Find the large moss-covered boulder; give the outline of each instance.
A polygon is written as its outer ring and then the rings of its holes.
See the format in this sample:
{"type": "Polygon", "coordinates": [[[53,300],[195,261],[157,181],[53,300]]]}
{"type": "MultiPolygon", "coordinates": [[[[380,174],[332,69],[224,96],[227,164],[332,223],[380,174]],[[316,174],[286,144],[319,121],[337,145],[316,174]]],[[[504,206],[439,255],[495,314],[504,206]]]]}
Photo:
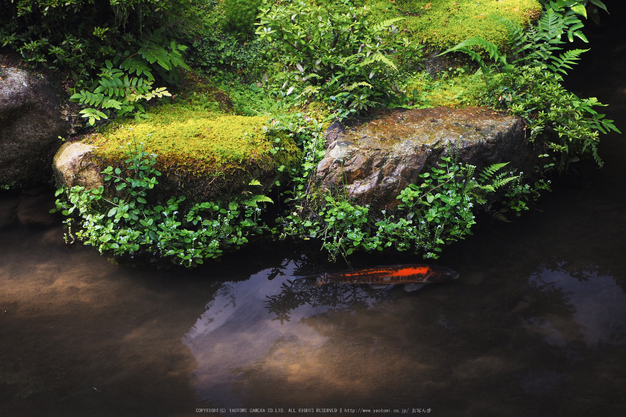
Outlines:
{"type": "Polygon", "coordinates": [[[440,162],[442,157],[448,156],[460,163],[471,164],[479,169],[495,163],[510,162],[510,167],[530,173],[537,162],[536,152],[525,137],[525,126],[522,120],[516,117],[502,115],[486,108],[453,109],[440,107],[425,109],[380,111],[371,118],[346,126],[336,123],[327,130],[327,152],[317,169],[317,185],[322,189],[333,191],[342,190],[361,203],[383,207],[397,205],[396,197],[410,184],[418,182],[420,174],[440,162]]]}
{"type": "Polygon", "coordinates": [[[156,169],[162,173],[157,191],[160,197],[184,195],[194,201],[205,201],[241,194],[252,180],[259,180],[267,189],[280,180],[297,158],[300,151],[290,137],[273,128],[267,117],[248,117],[209,112],[205,110],[190,110],[183,107],[166,106],[150,113],[148,120],[129,121],[112,125],[105,132],[90,135],[78,143],[62,148],[55,159],[55,168],[58,180],[65,185],[82,185],[90,188],[99,186],[101,182],[94,180],[94,172],[98,172],[109,166],[124,168],[130,153],[142,149],[156,156],[156,169]]]}
{"type": "Polygon", "coordinates": [[[61,92],[43,77],[31,74],[21,69],[0,67],[0,185],[7,186],[12,188],[26,186],[36,183],[46,181],[50,178],[52,157],[60,144],[58,137],[67,135],[71,126],[64,114],[60,97],[61,92]]]}

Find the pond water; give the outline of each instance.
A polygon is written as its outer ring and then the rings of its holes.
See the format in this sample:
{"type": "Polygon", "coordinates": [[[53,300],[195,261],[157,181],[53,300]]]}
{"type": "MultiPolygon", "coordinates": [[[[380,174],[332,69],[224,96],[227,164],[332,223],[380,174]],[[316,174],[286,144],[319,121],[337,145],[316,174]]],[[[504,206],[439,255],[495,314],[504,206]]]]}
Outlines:
{"type": "MultiPolygon", "coordinates": [[[[606,164],[602,170],[584,166],[541,200],[535,209],[511,223],[484,222],[469,239],[449,247],[439,263],[461,272],[460,280],[428,286],[416,292],[332,286],[296,293],[285,290],[292,278],[346,268],[330,264],[310,246],[259,244],[194,270],[115,266],[89,248],[64,246],[60,225],[36,228],[16,224],[0,229],[0,416],[71,416],[312,415],[377,412],[382,415],[425,414],[440,416],[626,416],[626,171],[624,138],[615,134],[605,139],[600,149],[606,164]]],[[[597,51],[574,85],[612,105],[606,111],[626,133],[626,85],[620,76],[626,66],[601,64],[606,56],[623,56],[608,47],[597,51]]],[[[420,261],[404,254],[355,258],[355,267],[420,261]]]]}

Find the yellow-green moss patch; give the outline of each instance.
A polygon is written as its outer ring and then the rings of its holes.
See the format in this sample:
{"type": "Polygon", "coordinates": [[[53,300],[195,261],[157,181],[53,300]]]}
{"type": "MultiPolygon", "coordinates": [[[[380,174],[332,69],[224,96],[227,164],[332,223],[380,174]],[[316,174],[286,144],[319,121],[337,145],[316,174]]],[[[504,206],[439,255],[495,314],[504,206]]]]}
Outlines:
{"type": "Polygon", "coordinates": [[[498,45],[505,46],[508,35],[507,28],[500,23],[501,19],[507,19],[521,25],[539,18],[542,8],[540,3],[536,0],[396,0],[397,11],[399,15],[405,17],[403,25],[414,41],[424,42],[439,50],[444,50],[474,36],[480,36],[498,45]]]}
{"type": "Polygon", "coordinates": [[[416,74],[408,83],[406,89],[408,95],[414,106],[420,108],[439,107],[462,108],[468,106],[476,106],[480,105],[479,95],[485,88],[485,82],[483,78],[474,74],[467,74],[463,68],[459,68],[453,71],[449,71],[439,74],[438,80],[433,79],[426,71],[416,74]]]}
{"type": "Polygon", "coordinates": [[[172,106],[166,106],[150,113],[148,120],[132,121],[112,125],[104,132],[90,137],[89,142],[97,146],[95,156],[101,158],[105,164],[118,164],[125,159],[128,145],[141,143],[147,151],[157,155],[156,168],[163,173],[172,186],[189,188],[191,183],[202,184],[201,189],[195,191],[205,196],[214,192],[227,192],[237,188],[251,179],[263,180],[275,176],[280,165],[289,165],[299,155],[299,150],[291,138],[272,129],[268,117],[251,117],[221,114],[172,106]]]}

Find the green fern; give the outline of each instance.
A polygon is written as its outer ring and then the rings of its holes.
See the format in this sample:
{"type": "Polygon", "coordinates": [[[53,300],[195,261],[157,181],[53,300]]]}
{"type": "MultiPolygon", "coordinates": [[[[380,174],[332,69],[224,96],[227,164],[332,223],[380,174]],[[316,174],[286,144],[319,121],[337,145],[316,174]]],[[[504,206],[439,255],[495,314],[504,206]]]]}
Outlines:
{"type": "Polygon", "coordinates": [[[512,182],[521,180],[521,175],[513,175],[513,172],[497,172],[509,164],[509,162],[503,162],[490,165],[482,170],[479,176],[481,179],[480,189],[491,193],[496,191],[512,182]]]}
{"type": "Polygon", "coordinates": [[[493,164],[485,168],[481,171],[480,176],[483,180],[487,181],[491,179],[498,171],[510,163],[508,162],[502,162],[504,163],[499,163],[493,164]]]}
{"type": "Polygon", "coordinates": [[[564,69],[572,69],[572,65],[575,65],[580,59],[580,55],[585,52],[589,51],[589,49],[574,49],[561,54],[557,57],[553,56],[551,58],[551,63],[547,66],[550,70],[556,73],[559,72],[567,76],[567,71],[564,69]]]}
{"type": "Polygon", "coordinates": [[[375,62],[381,62],[387,66],[387,67],[392,69],[397,72],[397,68],[395,64],[388,58],[383,54],[379,52],[376,52],[362,62],[358,64],[361,68],[375,62]]]}
{"type": "Polygon", "coordinates": [[[181,51],[185,51],[186,47],[173,41],[169,44],[170,51],[154,41],[148,41],[144,47],[139,50],[135,56],[131,56],[121,61],[118,68],[109,60],[105,61],[105,66],[101,68],[97,85],[93,91],[83,90],[72,95],[69,99],[87,107],[80,111],[80,115],[88,120],[88,125],[94,125],[96,121],[107,118],[111,115],[109,110],[113,111],[119,116],[134,114],[138,116],[144,113],[145,109],[140,102],[171,95],[165,87],[153,88],[153,84],[155,80],[152,69],[149,64],[157,63],[162,69],[169,71],[169,75],[161,74],[163,78],[173,78],[178,77],[175,70],[179,67],[189,69],[182,59],[181,51]]]}
{"type": "Polygon", "coordinates": [[[453,47],[440,54],[441,55],[447,54],[453,52],[461,52],[466,54],[480,65],[483,73],[488,74],[491,72],[488,66],[483,59],[480,53],[477,52],[470,48],[475,47],[479,47],[485,50],[489,54],[489,58],[497,64],[501,65],[507,69],[509,65],[505,55],[500,53],[497,46],[493,43],[484,39],[484,38],[476,36],[469,38],[453,47]]]}
{"type": "Polygon", "coordinates": [[[406,19],[402,17],[396,17],[398,18],[394,18],[383,21],[379,23],[378,23],[372,27],[372,31],[373,33],[377,33],[381,32],[386,29],[392,27],[393,24],[397,22],[406,19]]]}

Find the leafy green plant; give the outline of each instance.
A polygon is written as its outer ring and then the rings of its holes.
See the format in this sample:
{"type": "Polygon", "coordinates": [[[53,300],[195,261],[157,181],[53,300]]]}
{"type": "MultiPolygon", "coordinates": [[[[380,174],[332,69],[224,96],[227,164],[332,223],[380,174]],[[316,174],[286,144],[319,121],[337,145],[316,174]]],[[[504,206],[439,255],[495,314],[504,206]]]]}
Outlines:
{"type": "MultiPolygon", "coordinates": [[[[108,166],[102,173],[110,186],[87,190],[81,186],[59,188],[57,194],[56,208],[69,218],[65,222],[68,227],[66,239],[72,242],[76,239],[97,248],[101,253],[110,253],[116,256],[130,256],[145,255],[154,258],[166,258],[175,263],[190,266],[203,263],[204,258],[218,258],[226,248],[234,248],[244,245],[250,236],[262,233],[267,227],[260,222],[261,204],[273,201],[268,197],[250,192],[248,197],[228,202],[207,202],[185,205],[185,196],[173,197],[162,203],[151,201],[150,192],[158,183],[160,172],[155,169],[156,155],[147,153],[141,145],[127,148],[126,168],[108,166]]],[[[259,181],[252,181],[250,187],[260,186],[259,181]]]]}
{"type": "Polygon", "coordinates": [[[82,90],[78,93],[73,94],[70,99],[86,107],[79,111],[83,118],[88,118],[88,125],[94,125],[97,120],[106,119],[111,115],[109,109],[113,109],[118,116],[124,116],[135,112],[142,113],[146,111],[139,101],[171,95],[164,86],[152,90],[152,81],[137,77],[130,77],[125,71],[114,68],[112,62],[107,60],[99,78],[97,87],[91,92],[87,90],[82,90]]]}
{"type": "Polygon", "coordinates": [[[112,62],[107,60],[99,75],[98,84],[92,92],[84,89],[72,95],[69,100],[77,102],[86,107],[80,111],[81,117],[88,118],[88,125],[94,125],[97,120],[109,118],[111,109],[119,116],[123,116],[135,113],[143,114],[145,110],[140,101],[148,101],[155,97],[172,96],[165,87],[151,88],[155,79],[151,65],[157,63],[159,67],[173,74],[169,78],[177,78],[175,70],[180,67],[190,70],[182,59],[181,52],[187,48],[183,45],[179,45],[175,41],[171,41],[169,51],[150,39],[138,52],[136,56],[131,56],[125,59],[120,63],[119,68],[115,68],[112,62]]]}
{"type": "Polygon", "coordinates": [[[587,41],[581,31],[582,23],[573,9],[563,9],[568,2],[560,1],[555,3],[550,2],[536,26],[524,32],[517,26],[504,22],[511,32],[511,59],[501,53],[495,45],[479,37],[470,38],[442,53],[463,52],[478,62],[486,79],[487,90],[483,97],[486,103],[524,118],[529,129],[531,141],[541,140],[546,149],[552,151],[560,169],[565,169],[571,160],[576,160],[585,155],[590,155],[602,166],[602,162],[598,154],[599,133],[619,132],[612,121],[596,111],[594,107],[603,105],[595,98],[582,99],[564,89],[562,75],[575,64],[586,50],[580,49],[569,50],[557,55],[564,47],[562,38],[565,33],[570,42],[576,37],[587,41]],[[472,47],[482,47],[488,54],[491,61],[487,62],[472,47]]]}
{"type": "Polygon", "coordinates": [[[507,163],[493,165],[482,171],[478,178],[474,177],[475,167],[453,163],[450,158],[444,157],[440,167],[433,167],[430,171],[420,175],[421,183],[408,185],[397,198],[401,202],[396,209],[376,213],[368,206],[359,205],[340,195],[325,194],[322,202],[302,200],[293,212],[280,220],[284,225],[281,237],[293,235],[308,239],[316,238],[322,240],[322,248],[329,252],[330,258],[334,260],[339,256],[348,256],[356,250],[381,250],[392,247],[400,251],[412,250],[422,253],[425,258],[438,258],[443,245],[462,239],[471,232],[471,228],[475,223],[475,212],[476,208],[491,209],[493,202],[492,195],[496,193],[504,194],[506,207],[525,209],[525,205],[518,203],[528,201],[529,197],[520,195],[524,193],[533,198],[538,194],[533,194],[522,185],[521,176],[503,170],[507,163]]]}
{"type": "Polygon", "coordinates": [[[342,0],[323,5],[316,5],[297,0],[279,3],[265,1],[259,12],[260,23],[256,32],[260,39],[267,42],[268,59],[276,63],[278,71],[272,81],[286,97],[294,94],[301,100],[318,98],[335,108],[340,119],[350,114],[366,110],[377,104],[388,101],[395,86],[397,68],[390,56],[395,48],[387,39],[390,32],[395,30],[394,24],[402,18],[395,18],[376,23],[368,21],[368,7],[355,7],[350,0],[342,0]]]}
{"type": "Polygon", "coordinates": [[[181,56],[186,47],[172,40],[174,35],[172,28],[175,24],[170,17],[189,4],[184,0],[118,0],[104,1],[82,0],[53,1],[47,0],[0,0],[0,45],[10,48],[19,53],[24,61],[54,69],[66,70],[65,74],[73,78],[75,93],[71,99],[87,107],[81,113],[91,126],[98,120],[109,117],[113,112],[122,115],[143,111],[143,107],[137,102],[166,95],[165,88],[152,89],[152,84],[156,81],[171,84],[178,82],[178,68],[188,68],[181,56]]]}

